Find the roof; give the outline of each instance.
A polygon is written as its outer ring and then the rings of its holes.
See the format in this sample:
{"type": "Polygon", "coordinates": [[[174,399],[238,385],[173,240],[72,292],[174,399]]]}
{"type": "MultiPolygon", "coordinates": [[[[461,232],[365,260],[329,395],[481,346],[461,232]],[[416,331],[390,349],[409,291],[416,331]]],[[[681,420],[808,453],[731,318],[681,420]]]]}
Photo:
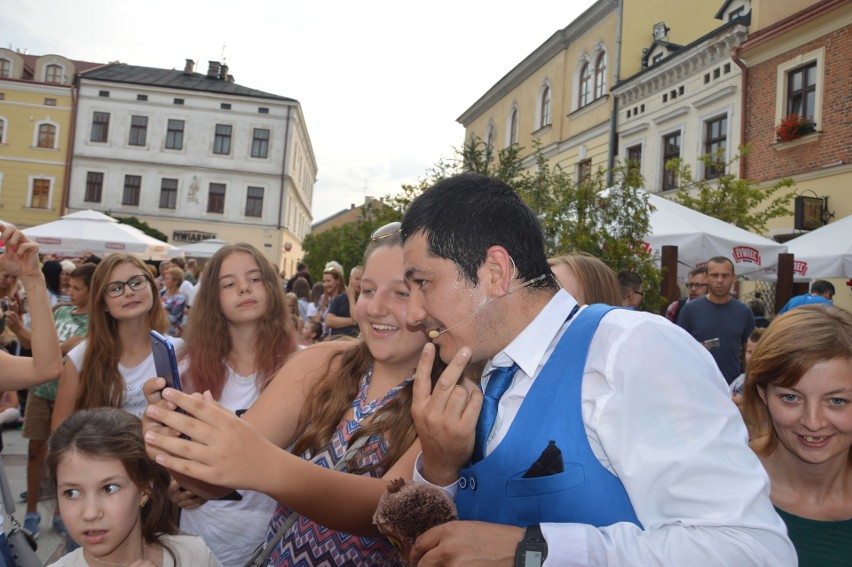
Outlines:
{"type": "Polygon", "coordinates": [[[285,97],[247,87],[218,78],[211,78],[204,74],[198,73],[187,73],[182,70],[170,70],[130,65],[122,63],[114,63],[89,71],[83,74],[82,78],[101,81],[151,86],[212,93],[296,102],[295,99],[285,97]]]}
{"type": "MultiPolygon", "coordinates": [[[[35,66],[38,59],[47,55],[60,55],[58,54],[51,54],[35,55],[31,54],[17,53],[23,60],[25,72],[23,78],[32,80],[34,76],[35,66]]],[[[75,65],[77,74],[103,66],[105,63],[100,63],[69,59],[65,57],[75,65]]]]}

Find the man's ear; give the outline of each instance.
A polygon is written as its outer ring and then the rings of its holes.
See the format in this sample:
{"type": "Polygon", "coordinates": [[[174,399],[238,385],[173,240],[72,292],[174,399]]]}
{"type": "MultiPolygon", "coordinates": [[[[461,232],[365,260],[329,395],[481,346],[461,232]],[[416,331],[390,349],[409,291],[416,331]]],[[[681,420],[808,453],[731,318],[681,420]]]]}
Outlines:
{"type": "Polygon", "coordinates": [[[486,289],[491,297],[498,297],[504,295],[511,289],[512,281],[515,277],[514,270],[514,264],[507,250],[501,246],[496,245],[489,248],[487,251],[480,280],[480,284],[489,286],[486,289]]]}

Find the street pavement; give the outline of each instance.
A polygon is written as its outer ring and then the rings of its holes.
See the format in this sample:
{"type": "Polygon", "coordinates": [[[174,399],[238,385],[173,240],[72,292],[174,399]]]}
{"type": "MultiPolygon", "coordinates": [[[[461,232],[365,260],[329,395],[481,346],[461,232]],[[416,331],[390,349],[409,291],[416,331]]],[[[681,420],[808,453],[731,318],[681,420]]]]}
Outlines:
{"type": "MultiPolygon", "coordinates": [[[[2,459],[14,499],[15,517],[22,525],[26,512],[26,503],[20,501],[19,494],[26,490],[27,439],[23,438],[20,430],[6,426],[2,432],[3,442],[2,459]]],[[[64,539],[61,534],[54,530],[52,526],[52,520],[55,507],[55,498],[38,501],[38,510],[41,515],[37,554],[44,564],[49,564],[61,556],[64,545],[64,539]]],[[[2,510],[4,520],[3,527],[6,532],[11,528],[11,523],[6,513],[2,510]]]]}

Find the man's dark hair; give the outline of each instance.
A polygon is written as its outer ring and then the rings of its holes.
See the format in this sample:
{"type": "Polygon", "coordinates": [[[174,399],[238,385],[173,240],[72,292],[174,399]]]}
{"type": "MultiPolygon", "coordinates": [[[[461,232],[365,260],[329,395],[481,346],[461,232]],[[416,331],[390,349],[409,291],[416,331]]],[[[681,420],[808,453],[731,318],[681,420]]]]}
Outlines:
{"type": "Polygon", "coordinates": [[[691,277],[702,274],[706,275],[707,273],[707,269],[706,265],[694,269],[692,270],[688,273],[688,277],[691,277]]]}
{"type": "Polygon", "coordinates": [[[751,309],[754,316],[757,317],[765,317],[765,306],[763,302],[759,299],[753,299],[748,301],[748,305],[751,309]]]}
{"type": "Polygon", "coordinates": [[[298,262],[300,263],[297,263],[297,272],[300,271],[306,270],[307,268],[306,264],[302,262],[298,262]]]}
{"type": "Polygon", "coordinates": [[[810,294],[824,295],[826,293],[830,293],[835,296],[835,288],[832,283],[825,280],[817,280],[811,285],[810,294]]]}
{"type": "Polygon", "coordinates": [[[725,263],[729,264],[734,272],[734,266],[733,262],[729,258],[722,256],[711,257],[707,262],[707,266],[711,262],[719,264],[725,263]]]}
{"type": "Polygon", "coordinates": [[[402,242],[421,231],[427,242],[427,251],[433,256],[449,260],[456,265],[460,275],[478,286],[478,270],[485,260],[488,248],[498,245],[506,249],[515,262],[518,277],[527,281],[544,274],[548,276],[530,286],[538,288],[559,289],[545,255],[543,232],[538,219],[515,191],[505,183],[479,174],[465,173],[439,181],[414,200],[404,216],[401,228],[402,242]]]}
{"type": "Polygon", "coordinates": [[[635,272],[624,270],[618,273],[618,281],[622,291],[622,296],[625,297],[631,293],[629,292],[639,292],[641,285],[641,277],[635,272]]]}

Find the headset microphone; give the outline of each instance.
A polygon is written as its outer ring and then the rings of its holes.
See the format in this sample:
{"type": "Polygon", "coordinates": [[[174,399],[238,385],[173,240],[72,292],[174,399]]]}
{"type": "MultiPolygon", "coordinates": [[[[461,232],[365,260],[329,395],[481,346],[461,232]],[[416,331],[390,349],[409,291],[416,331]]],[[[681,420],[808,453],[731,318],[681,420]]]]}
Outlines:
{"type": "Polygon", "coordinates": [[[493,297],[488,300],[462,320],[450,327],[441,331],[433,330],[429,331],[428,336],[431,340],[437,339],[441,335],[451,330],[464,323],[477,314],[494,301],[501,297],[505,297],[520,289],[528,286],[540,281],[546,277],[546,273],[529,280],[511,289],[503,296],[495,298],[493,297]]]}

